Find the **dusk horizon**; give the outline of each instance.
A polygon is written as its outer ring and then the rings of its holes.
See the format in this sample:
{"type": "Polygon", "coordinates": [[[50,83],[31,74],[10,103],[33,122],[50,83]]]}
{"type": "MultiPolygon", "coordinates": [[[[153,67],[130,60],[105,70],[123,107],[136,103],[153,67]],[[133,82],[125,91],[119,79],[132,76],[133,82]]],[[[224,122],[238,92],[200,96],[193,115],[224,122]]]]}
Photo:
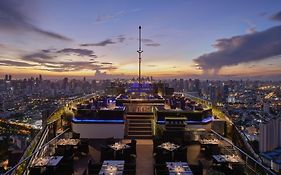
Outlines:
{"type": "Polygon", "coordinates": [[[129,1],[107,2],[85,1],[81,3],[73,1],[41,1],[25,0],[20,2],[4,0],[0,2],[0,37],[0,75],[10,74],[17,78],[26,78],[41,75],[47,78],[76,77],[80,78],[87,77],[99,79],[129,78],[137,77],[138,57],[136,51],[138,47],[138,26],[142,25],[142,46],[144,51],[142,57],[142,75],[161,79],[184,78],[215,79],[244,79],[281,80],[280,59],[281,51],[281,12],[279,6],[281,2],[273,1],[269,3],[259,1],[254,4],[250,1],[241,1],[237,3],[220,1],[219,0],[209,3],[194,1],[175,1],[174,3],[158,1],[149,2],[145,1],[140,4],[135,4],[129,1]],[[170,9],[174,13],[169,13],[170,9]]]}

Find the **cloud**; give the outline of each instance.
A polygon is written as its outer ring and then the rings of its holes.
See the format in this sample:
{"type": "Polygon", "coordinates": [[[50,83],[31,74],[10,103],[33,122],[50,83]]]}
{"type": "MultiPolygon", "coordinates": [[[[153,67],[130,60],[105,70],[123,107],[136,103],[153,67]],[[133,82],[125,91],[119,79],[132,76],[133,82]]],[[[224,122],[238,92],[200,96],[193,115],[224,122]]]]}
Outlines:
{"type": "Polygon", "coordinates": [[[44,63],[48,62],[50,63],[49,59],[50,60],[54,58],[54,56],[48,54],[48,51],[46,54],[46,50],[42,50],[37,52],[36,52],[22,56],[21,59],[25,61],[29,61],[39,63],[44,63]]]}
{"type": "Polygon", "coordinates": [[[248,34],[251,34],[256,32],[256,27],[252,27],[246,30],[247,35],[248,34]]]}
{"type": "Polygon", "coordinates": [[[98,57],[94,54],[94,51],[87,49],[79,49],[69,48],[65,48],[61,50],[56,51],[58,52],[56,53],[70,54],[74,54],[78,56],[86,56],[96,58],[98,57]]]}
{"type": "MultiPolygon", "coordinates": [[[[97,43],[88,43],[80,44],[81,47],[98,46],[104,46],[102,47],[112,44],[124,43],[125,40],[138,40],[137,38],[129,38],[129,39],[125,36],[123,35],[119,35],[110,39],[107,39],[97,43]]],[[[144,38],[143,40],[142,38],[142,43],[143,41],[144,45],[152,47],[156,47],[160,46],[160,44],[156,42],[151,39],[144,38]]]]}
{"type": "Polygon", "coordinates": [[[117,38],[118,42],[123,43],[125,41],[126,37],[124,35],[121,35],[117,36],[117,38]]]}
{"type": "Polygon", "coordinates": [[[12,66],[27,67],[31,67],[35,65],[24,62],[9,60],[0,60],[0,65],[3,66],[12,66]]]}
{"type": "Polygon", "coordinates": [[[96,43],[89,43],[79,45],[81,46],[105,46],[110,44],[114,44],[117,43],[111,40],[113,39],[106,39],[106,40],[96,43]]]}
{"type": "Polygon", "coordinates": [[[251,69],[256,67],[256,65],[252,64],[254,65],[251,65],[247,68],[250,68],[251,69]]]}
{"type": "Polygon", "coordinates": [[[281,11],[271,16],[271,18],[272,20],[281,21],[281,11]]]}
{"type": "Polygon", "coordinates": [[[96,69],[95,72],[95,78],[104,79],[107,77],[107,73],[106,72],[102,72],[98,69],[96,69]]]}
{"type": "Polygon", "coordinates": [[[142,10],[140,9],[134,9],[130,10],[126,10],[128,11],[122,10],[116,12],[104,14],[98,14],[96,18],[94,23],[97,24],[103,23],[107,22],[111,20],[117,20],[119,18],[124,16],[128,14],[139,12],[142,10]]]}
{"type": "Polygon", "coordinates": [[[103,23],[113,19],[115,19],[125,14],[125,11],[119,11],[114,13],[108,14],[100,14],[96,17],[95,22],[95,24],[103,23]]]}
{"type": "Polygon", "coordinates": [[[44,30],[41,29],[35,26],[31,26],[33,27],[33,31],[37,32],[38,33],[46,36],[50,38],[56,39],[64,41],[71,41],[73,40],[65,36],[52,32],[44,30]]]}
{"type": "Polygon", "coordinates": [[[28,12],[32,9],[26,9],[22,6],[28,4],[26,0],[19,1],[15,0],[1,0],[0,3],[0,30],[7,32],[23,31],[27,31],[39,34],[47,37],[64,41],[71,41],[71,39],[62,35],[52,32],[44,30],[31,23],[31,19],[27,16],[27,12],[28,12]]]}
{"type": "Polygon", "coordinates": [[[217,50],[217,51],[202,55],[193,60],[206,72],[212,72],[217,73],[222,67],[227,66],[232,66],[237,65],[241,63],[245,63],[263,60],[270,58],[280,58],[281,52],[281,26],[276,26],[260,32],[255,32],[255,33],[237,36],[230,38],[221,39],[217,40],[214,46],[217,50]]]}
{"type": "MultiPolygon", "coordinates": [[[[105,71],[109,70],[118,69],[110,62],[101,62],[94,59],[98,57],[94,54],[94,51],[88,49],[72,48],[65,48],[63,49],[44,49],[33,53],[27,54],[21,57],[21,60],[28,62],[25,64],[19,64],[22,62],[3,62],[3,64],[8,64],[20,67],[25,67],[29,65],[36,66],[35,69],[54,72],[66,72],[73,71],[90,70],[94,71],[98,69],[99,70],[105,70],[105,71]],[[78,61],[74,61],[71,59],[66,59],[58,61],[56,58],[64,55],[75,55],[81,57],[87,57],[91,58],[88,60],[78,61]],[[29,62],[32,62],[34,64],[30,64],[29,62]]],[[[1,61],[0,64],[1,66],[1,61]]]]}
{"type": "Polygon", "coordinates": [[[148,46],[157,47],[161,45],[158,43],[149,43],[144,45],[148,46]]]}
{"type": "Polygon", "coordinates": [[[153,43],[153,40],[151,39],[142,39],[140,40],[144,43],[153,43]]]}
{"type": "Polygon", "coordinates": [[[256,31],[256,24],[255,26],[254,22],[250,21],[252,20],[246,19],[241,20],[248,26],[248,29],[246,31],[247,34],[255,33],[256,31]]]}
{"type": "Polygon", "coordinates": [[[53,59],[55,58],[62,55],[74,55],[84,57],[84,56],[89,57],[91,57],[91,61],[95,61],[94,60],[93,58],[97,58],[97,55],[95,55],[93,50],[86,49],[72,48],[64,48],[64,49],[57,50],[59,49],[45,49],[32,53],[22,56],[21,59],[26,61],[30,61],[38,63],[52,63],[56,60],[53,59]]]}
{"type": "Polygon", "coordinates": [[[69,71],[73,71],[90,70],[103,70],[107,71],[108,70],[113,70],[118,68],[112,65],[105,66],[100,63],[96,61],[77,61],[67,62],[61,61],[63,62],[58,62],[54,65],[58,65],[58,67],[57,68],[49,69],[52,68],[47,65],[45,66],[47,67],[49,71],[61,72],[65,71],[65,72],[69,71]]]}
{"type": "Polygon", "coordinates": [[[108,62],[102,62],[99,64],[106,65],[112,65],[114,63],[108,62]]]}
{"type": "Polygon", "coordinates": [[[160,46],[160,44],[156,42],[151,39],[145,39],[145,38],[141,40],[146,46],[156,47],[160,46]]]}
{"type": "Polygon", "coordinates": [[[157,65],[145,65],[148,67],[157,67],[157,65]]]}

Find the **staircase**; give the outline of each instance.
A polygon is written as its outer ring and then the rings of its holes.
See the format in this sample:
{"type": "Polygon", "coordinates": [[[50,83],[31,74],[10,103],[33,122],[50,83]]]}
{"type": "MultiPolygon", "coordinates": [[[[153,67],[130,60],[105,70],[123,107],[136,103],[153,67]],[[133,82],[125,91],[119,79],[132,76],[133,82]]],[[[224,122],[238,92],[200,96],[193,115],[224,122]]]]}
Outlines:
{"type": "Polygon", "coordinates": [[[126,131],[127,135],[128,138],[145,139],[151,139],[153,135],[153,126],[154,118],[153,114],[144,114],[138,113],[136,114],[128,114],[126,115],[127,133],[126,131]]]}

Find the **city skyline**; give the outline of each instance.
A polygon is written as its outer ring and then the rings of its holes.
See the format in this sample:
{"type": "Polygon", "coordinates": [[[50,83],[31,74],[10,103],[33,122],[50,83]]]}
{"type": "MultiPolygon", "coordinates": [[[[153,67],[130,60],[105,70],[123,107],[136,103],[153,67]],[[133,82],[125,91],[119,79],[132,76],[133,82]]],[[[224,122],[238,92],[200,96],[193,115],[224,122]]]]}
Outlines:
{"type": "Polygon", "coordinates": [[[67,77],[122,78],[137,77],[138,57],[136,51],[138,47],[138,26],[141,25],[143,29],[143,76],[152,76],[156,78],[173,78],[232,79],[249,78],[267,80],[280,80],[281,71],[280,67],[281,41],[281,15],[280,2],[273,0],[269,3],[260,1],[253,2],[247,1],[226,2],[217,0],[211,3],[203,1],[163,1],[144,2],[138,4],[127,1],[120,1],[116,2],[110,1],[103,2],[99,1],[83,1],[83,3],[75,1],[43,1],[25,0],[20,2],[4,0],[0,2],[0,51],[0,75],[11,74],[15,77],[25,77],[42,75],[48,78],[67,77]]]}

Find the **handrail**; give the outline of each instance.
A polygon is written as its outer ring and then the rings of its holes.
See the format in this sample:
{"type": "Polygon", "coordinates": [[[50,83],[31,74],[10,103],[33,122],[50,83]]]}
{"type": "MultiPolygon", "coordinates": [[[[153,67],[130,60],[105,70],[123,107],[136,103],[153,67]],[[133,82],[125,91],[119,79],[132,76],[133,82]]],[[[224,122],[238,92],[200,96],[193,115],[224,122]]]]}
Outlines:
{"type": "MultiPolygon", "coordinates": [[[[230,120],[228,113],[226,114],[224,114],[227,121],[228,122],[234,127],[234,129],[238,131],[238,132],[241,136],[243,140],[243,141],[254,156],[256,158],[260,160],[261,162],[262,160],[261,158],[260,155],[256,154],[256,153],[253,149],[249,144],[248,141],[249,141],[247,137],[243,132],[240,132],[235,123],[232,122],[232,120],[230,120]],[[243,137],[247,138],[246,139],[246,141],[244,141],[243,137]]],[[[186,95],[190,97],[190,98],[194,98],[199,100],[204,101],[208,103],[212,103],[210,101],[203,99],[199,97],[196,97],[186,93],[183,93],[186,95]]],[[[212,104],[212,107],[214,107],[221,111],[225,113],[228,112],[224,109],[219,108],[221,107],[213,106],[212,104]]]]}
{"type": "Polygon", "coordinates": [[[246,136],[244,132],[239,131],[238,127],[234,124],[233,127],[234,125],[234,127],[241,136],[241,137],[245,137],[247,141],[245,142],[244,142],[248,148],[249,150],[250,148],[250,150],[254,156],[256,158],[260,160],[261,163],[262,160],[259,154],[256,154],[252,147],[251,146],[250,144],[249,146],[249,140],[247,136],[246,136]]]}
{"type": "Polygon", "coordinates": [[[29,159],[44,148],[45,147],[47,146],[56,139],[67,132],[69,129],[68,127],[67,129],[52,139],[43,145],[37,150],[34,152],[29,156],[24,159],[17,164],[5,173],[2,175],[10,175],[10,173],[12,173],[16,168],[29,159]]]}
{"type": "Polygon", "coordinates": [[[237,150],[248,157],[249,158],[257,164],[261,166],[261,167],[269,172],[273,175],[275,175],[277,174],[272,171],[272,170],[265,166],[264,165],[253,158],[248,154],[242,150],[238,147],[233,144],[233,143],[226,139],[218,133],[211,129],[211,132],[218,136],[220,138],[228,143],[232,146],[237,150]]]}
{"type": "MultiPolygon", "coordinates": [[[[39,150],[34,151],[36,149],[33,150],[34,152],[32,154],[25,158],[23,158],[24,156],[21,158],[19,163],[18,163],[10,169],[5,173],[2,175],[8,175],[13,173],[16,169],[17,168],[23,163],[27,161],[33,157],[36,153],[46,146],[46,144],[45,144],[38,149],[39,150]]],[[[90,94],[84,95],[83,97],[79,97],[69,101],[65,103],[65,105],[60,106],[51,113],[48,118],[49,118],[54,115],[65,107],[66,104],[70,104],[75,102],[76,101],[82,100],[90,97],[94,94],[92,93],[90,94]]],[[[60,119],[56,119],[54,120],[48,122],[47,120],[47,126],[60,119]]],[[[62,133],[57,136],[51,140],[51,141],[59,136],[69,130],[69,128],[62,133]]],[[[47,127],[38,132],[44,131],[42,133],[43,135],[43,133],[47,127]]],[[[38,146],[37,143],[36,144],[35,148],[38,146]]],[[[30,144],[29,147],[27,148],[30,148],[30,144]]],[[[36,134],[35,138],[37,136],[36,134]]],[[[48,144],[50,142],[49,140],[48,144]]],[[[34,141],[35,137],[33,140],[34,141]]]]}
{"type": "MultiPolygon", "coordinates": [[[[37,149],[39,144],[40,144],[42,139],[43,139],[44,136],[47,131],[49,125],[47,125],[43,128],[45,129],[43,130],[41,135],[37,142],[35,147],[33,151],[34,152],[37,150],[35,149],[39,150],[37,149]]],[[[34,156],[38,156],[36,154],[34,155],[27,161],[27,165],[25,166],[24,173],[26,170],[26,166],[27,168],[30,164],[33,157],[34,156]]],[[[40,150],[40,147],[39,148],[40,150]]]]}

